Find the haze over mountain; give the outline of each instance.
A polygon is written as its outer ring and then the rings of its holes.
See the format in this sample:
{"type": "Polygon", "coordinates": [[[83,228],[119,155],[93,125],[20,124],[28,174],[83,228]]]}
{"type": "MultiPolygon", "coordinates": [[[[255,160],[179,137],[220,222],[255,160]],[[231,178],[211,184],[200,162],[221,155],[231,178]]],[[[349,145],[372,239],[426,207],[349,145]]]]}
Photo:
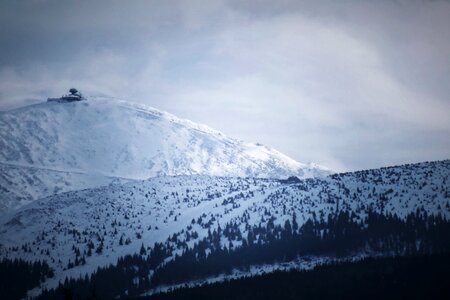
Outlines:
{"type": "Polygon", "coordinates": [[[215,130],[146,106],[109,98],[91,98],[87,101],[67,103],[46,102],[0,113],[0,194],[1,200],[0,209],[16,208],[26,204],[33,200],[61,192],[101,186],[116,181],[140,180],[158,176],[187,175],[197,174],[215,176],[281,178],[293,175],[303,178],[321,176],[331,173],[328,169],[311,163],[307,164],[300,163],[275,150],[259,144],[240,141],[230,138],[215,130]]]}

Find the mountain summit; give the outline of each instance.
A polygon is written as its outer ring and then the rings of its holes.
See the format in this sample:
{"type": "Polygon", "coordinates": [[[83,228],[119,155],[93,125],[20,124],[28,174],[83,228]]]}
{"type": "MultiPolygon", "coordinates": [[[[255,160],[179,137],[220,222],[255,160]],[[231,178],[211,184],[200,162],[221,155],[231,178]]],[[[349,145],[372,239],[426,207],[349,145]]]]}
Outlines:
{"type": "Polygon", "coordinates": [[[329,173],[328,169],[312,164],[302,164],[275,150],[259,144],[243,142],[230,138],[215,130],[149,107],[144,105],[106,98],[88,98],[88,100],[63,103],[55,101],[38,104],[0,113],[0,163],[2,167],[0,173],[0,209],[19,207],[33,200],[56,193],[104,185],[119,180],[137,180],[160,176],[189,175],[196,174],[216,176],[282,178],[294,175],[301,178],[321,176],[329,173]]]}

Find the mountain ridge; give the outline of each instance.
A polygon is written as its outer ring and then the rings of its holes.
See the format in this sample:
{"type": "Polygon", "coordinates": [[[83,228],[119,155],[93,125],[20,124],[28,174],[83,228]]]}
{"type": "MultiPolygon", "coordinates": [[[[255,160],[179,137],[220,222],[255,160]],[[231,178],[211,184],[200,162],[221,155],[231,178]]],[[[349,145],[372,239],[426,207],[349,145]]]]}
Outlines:
{"type": "MultiPolygon", "coordinates": [[[[35,201],[2,218],[0,226],[0,238],[2,242],[0,256],[11,259],[18,258],[34,261],[44,259],[54,268],[56,276],[45,284],[48,289],[54,287],[66,276],[73,278],[91,273],[98,267],[109,265],[121,257],[135,253],[143,246],[145,251],[150,251],[152,245],[163,245],[169,252],[168,261],[199,246],[204,239],[221,232],[218,242],[223,249],[238,249],[251,239],[259,240],[250,232],[267,228],[281,228],[290,220],[300,229],[312,220],[328,220],[342,213],[347,214],[359,225],[372,213],[408,222],[410,215],[425,215],[447,221],[450,215],[450,192],[448,182],[450,175],[450,160],[446,160],[331,175],[326,177],[304,179],[294,183],[282,184],[283,180],[267,179],[199,176],[195,175],[156,177],[151,179],[63,193],[35,201]]],[[[377,255],[374,251],[363,248],[361,253],[353,253],[354,257],[377,255]]],[[[288,263],[294,268],[304,264],[302,260],[288,263]]],[[[319,257],[310,261],[313,265],[328,257],[319,257]]],[[[271,241],[263,238],[262,245],[271,241]]],[[[269,270],[278,268],[275,263],[269,270]]]]}
{"type": "Polygon", "coordinates": [[[0,193],[5,202],[0,204],[0,209],[16,208],[37,199],[53,194],[55,190],[67,191],[98,186],[97,181],[102,185],[109,184],[113,179],[137,180],[166,175],[196,175],[258,177],[269,177],[280,178],[294,175],[302,178],[327,175],[331,171],[315,164],[302,164],[271,148],[255,143],[249,143],[230,138],[220,132],[205,125],[195,123],[145,105],[101,97],[93,97],[86,101],[66,103],[47,102],[19,108],[0,113],[0,163],[3,167],[0,173],[0,193]],[[96,179],[90,184],[83,174],[96,179]],[[61,172],[71,173],[64,178],[61,172]]]}

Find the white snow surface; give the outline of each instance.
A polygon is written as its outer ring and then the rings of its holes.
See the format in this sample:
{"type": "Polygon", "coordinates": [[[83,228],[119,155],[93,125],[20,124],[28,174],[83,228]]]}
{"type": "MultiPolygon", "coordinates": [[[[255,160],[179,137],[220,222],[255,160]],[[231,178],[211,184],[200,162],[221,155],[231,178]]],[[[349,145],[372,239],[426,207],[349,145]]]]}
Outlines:
{"type": "MultiPolygon", "coordinates": [[[[247,236],[249,226],[261,224],[265,226],[272,218],[276,225],[283,225],[287,219],[291,220],[295,214],[299,227],[312,217],[325,218],[339,210],[353,211],[359,218],[365,218],[369,210],[387,214],[395,214],[402,218],[419,210],[450,219],[450,160],[445,161],[416,164],[357,172],[331,175],[324,178],[305,179],[297,183],[287,184],[275,179],[218,177],[196,175],[157,177],[147,180],[113,184],[96,188],[58,194],[36,201],[19,209],[0,216],[0,258],[20,258],[32,261],[45,259],[55,271],[55,277],[47,280],[41,288],[53,288],[66,277],[77,277],[94,271],[99,267],[114,263],[122,256],[139,252],[141,245],[152,247],[156,241],[173,246],[172,257],[183,252],[183,248],[177,248],[178,244],[186,243],[190,247],[213,231],[236,223],[243,237],[247,236]],[[104,246],[103,252],[86,256],[90,240],[97,247],[102,239],[104,246]],[[68,268],[69,262],[74,262],[77,248],[86,259],[86,264],[68,268]]],[[[221,247],[239,247],[242,241],[222,236],[221,247]]]]}
{"type": "Polygon", "coordinates": [[[117,180],[140,180],[158,176],[195,175],[246,177],[281,178],[293,175],[303,178],[329,175],[331,171],[315,164],[302,164],[275,150],[257,143],[249,143],[230,138],[221,133],[206,126],[194,123],[144,105],[108,98],[90,97],[88,101],[67,103],[47,102],[0,113],[0,211],[10,209],[18,208],[34,200],[57,193],[101,186],[117,180]]]}

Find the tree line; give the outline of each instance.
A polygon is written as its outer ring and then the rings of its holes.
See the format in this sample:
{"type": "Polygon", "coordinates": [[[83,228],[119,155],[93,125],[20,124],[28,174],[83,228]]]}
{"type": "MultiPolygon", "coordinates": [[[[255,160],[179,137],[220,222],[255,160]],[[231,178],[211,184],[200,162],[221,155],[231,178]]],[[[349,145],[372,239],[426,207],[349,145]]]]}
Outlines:
{"type": "Polygon", "coordinates": [[[2,259],[0,262],[0,296],[4,299],[20,299],[26,296],[27,291],[37,286],[47,278],[50,278],[54,276],[54,272],[45,261],[29,262],[19,259],[10,260],[6,259],[2,259]]]}
{"type": "Polygon", "coordinates": [[[175,248],[171,243],[158,243],[148,251],[142,245],[140,253],[120,258],[116,265],[100,268],[92,275],[76,279],[68,279],[54,290],[45,291],[41,296],[42,299],[60,299],[69,292],[76,299],[83,299],[93,295],[104,298],[137,296],[143,292],[163,284],[177,284],[210,276],[229,273],[234,269],[248,270],[249,266],[261,264],[271,264],[290,261],[298,257],[303,257],[311,255],[318,256],[344,257],[363,252],[368,254],[395,255],[404,255],[411,256],[450,252],[450,241],[447,236],[450,231],[450,222],[439,215],[428,215],[425,211],[418,210],[403,219],[391,214],[384,215],[370,210],[365,218],[361,218],[352,212],[344,211],[329,215],[326,219],[313,217],[301,226],[297,224],[295,215],[285,221],[284,226],[274,224],[272,218],[264,225],[260,224],[252,226],[248,225],[245,234],[237,234],[236,224],[229,223],[224,229],[209,230],[208,235],[189,248],[185,248],[181,254],[171,258],[175,248]],[[221,237],[231,234],[240,236],[241,241],[240,245],[221,245],[221,237]]]}

